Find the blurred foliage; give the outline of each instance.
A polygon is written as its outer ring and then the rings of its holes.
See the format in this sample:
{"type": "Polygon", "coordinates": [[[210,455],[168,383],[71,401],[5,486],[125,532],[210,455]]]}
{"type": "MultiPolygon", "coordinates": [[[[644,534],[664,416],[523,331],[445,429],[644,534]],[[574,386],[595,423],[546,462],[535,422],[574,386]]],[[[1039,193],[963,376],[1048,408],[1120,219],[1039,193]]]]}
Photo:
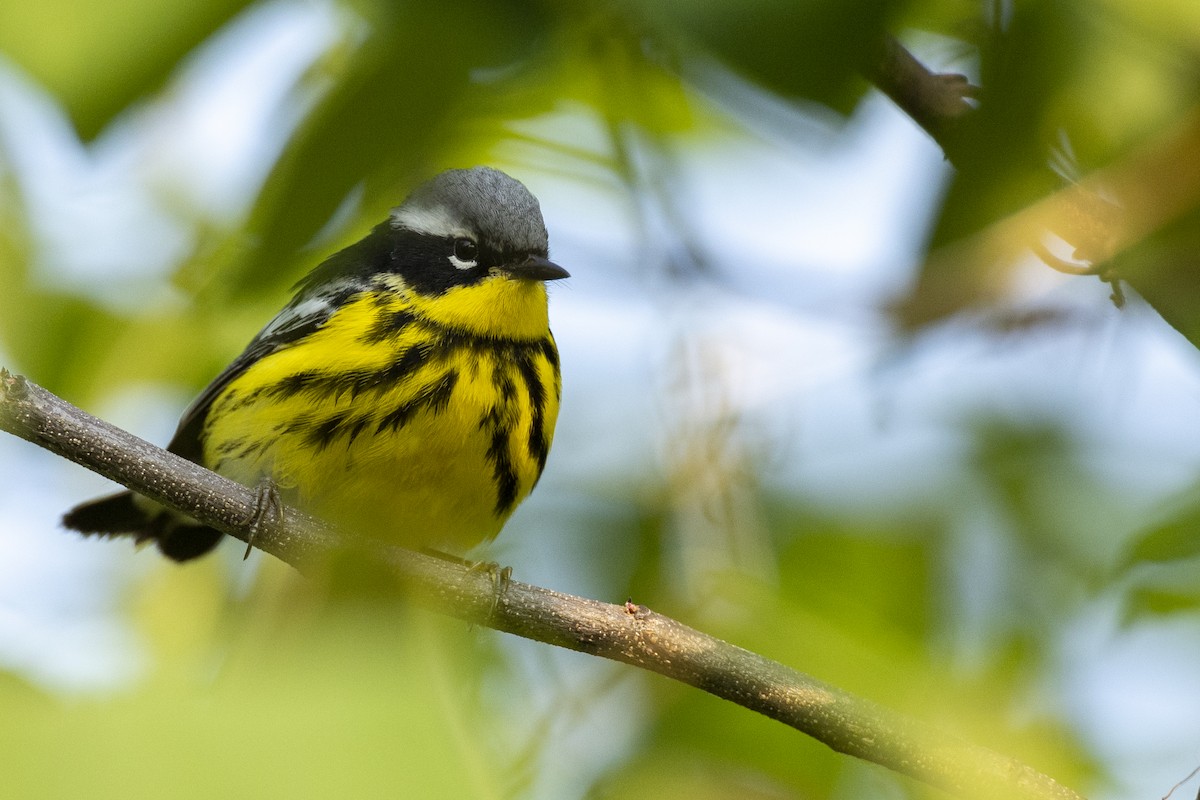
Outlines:
{"type": "MultiPolygon", "coordinates": [[[[537,167],[623,188],[643,237],[639,269],[667,283],[711,282],[729,293],[740,265],[719,263],[697,243],[671,157],[680,143],[743,127],[793,143],[800,113],[817,109],[823,124],[854,111],[869,90],[858,69],[876,57],[881,35],[932,35],[978,63],[979,105],[947,144],[957,170],[929,225],[929,254],[900,305],[924,325],[971,308],[1002,333],[1055,336],[1063,315],[1011,308],[1015,264],[988,256],[996,226],[1100,169],[1127,165],[1194,114],[1200,94],[1200,17],[1188,2],[966,2],[962,0],[626,3],[347,1],[336,7],[333,43],[290,88],[294,128],[279,114],[281,143],[246,214],[231,224],[172,211],[189,232],[184,251],[162,277],[113,278],[126,304],[55,272],[28,180],[0,135],[0,344],[17,369],[87,407],[138,385],[198,390],[278,307],[287,287],[325,253],[358,237],[418,179],[445,166],[491,160],[501,146],[519,140],[537,167]],[[601,146],[538,139],[521,126],[560,110],[583,108],[609,139],[601,146]],[[1071,164],[1071,176],[1049,169],[1057,154],[1071,164]],[[789,112],[741,117],[765,106],[789,112]]],[[[835,684],[1027,761],[1076,787],[1101,785],[1108,777],[1061,706],[1044,699],[1055,644],[1087,602],[1115,593],[1128,620],[1197,613],[1200,495],[1189,489],[1156,516],[1129,509],[1064,421],[979,414],[945,424],[965,445],[936,492],[899,509],[809,496],[778,496],[767,448],[721,403],[727,374],[704,363],[694,367],[701,397],[692,400],[674,379],[665,386],[661,470],[629,465],[574,489],[605,508],[554,521],[611,600],[627,597],[835,684]]],[[[123,611],[145,641],[146,672],[136,684],[105,697],[54,696],[7,675],[0,682],[7,785],[26,797],[185,796],[545,797],[569,726],[593,728],[586,753],[608,739],[601,714],[619,704],[630,742],[573,777],[572,791],[596,798],[933,797],[928,789],[838,755],[784,727],[685,687],[572,655],[564,663],[443,620],[430,620],[382,594],[326,592],[267,566],[248,592],[217,561],[184,569],[160,567],[132,581],[123,611]]],[[[0,52],[68,115],[84,162],[142,114],[167,114],[181,72],[196,50],[239,19],[245,4],[219,0],[172,4],[112,0],[94,3],[10,3],[0,6],[0,52]]],[[[1193,344],[1200,340],[1200,204],[1183,204],[1113,253],[1112,265],[1193,344]]],[[[1167,164],[1188,196],[1200,150],[1167,164]]],[[[169,187],[155,198],[172,209],[169,187]]]]}
{"type": "Polygon", "coordinates": [[[59,699],[9,677],[0,682],[0,696],[7,712],[0,739],[10,763],[6,781],[18,797],[151,797],[165,793],[184,798],[288,796],[303,797],[408,795],[433,798],[498,797],[489,777],[498,770],[486,739],[503,734],[477,712],[478,698],[471,698],[472,674],[487,666],[466,626],[447,626],[393,602],[312,604],[310,591],[295,594],[297,578],[279,568],[263,578],[259,592],[232,605],[220,588],[214,562],[195,569],[157,572],[135,587],[128,609],[159,667],[134,689],[102,697],[59,699]]]}
{"type": "Polygon", "coordinates": [[[859,72],[863,64],[875,56],[880,40],[908,3],[873,0],[826,0],[790,5],[769,0],[761,0],[735,5],[707,0],[691,0],[651,5],[649,11],[659,31],[681,39],[705,58],[715,57],[746,78],[783,97],[813,99],[848,112],[862,93],[863,85],[859,72]]]}
{"type": "Polygon", "coordinates": [[[248,226],[257,243],[253,258],[239,262],[238,271],[221,282],[233,295],[265,284],[281,266],[275,255],[291,253],[307,243],[355,186],[363,183],[365,206],[376,208],[393,205],[401,187],[426,170],[435,143],[445,145],[444,138],[455,134],[455,122],[468,104],[472,72],[505,69],[524,54],[537,52],[549,21],[535,3],[516,0],[509,2],[447,4],[421,0],[402,4],[366,2],[359,6],[366,28],[365,40],[338,61],[331,90],[296,134],[273,171],[248,226]]]}
{"type": "Polygon", "coordinates": [[[63,103],[83,139],[90,140],[128,106],[162,89],[169,75],[186,55],[220,29],[249,4],[241,0],[211,0],[195,3],[156,3],[145,0],[101,0],[82,9],[74,0],[51,0],[41,3],[5,3],[0,9],[0,51],[63,103]]]}

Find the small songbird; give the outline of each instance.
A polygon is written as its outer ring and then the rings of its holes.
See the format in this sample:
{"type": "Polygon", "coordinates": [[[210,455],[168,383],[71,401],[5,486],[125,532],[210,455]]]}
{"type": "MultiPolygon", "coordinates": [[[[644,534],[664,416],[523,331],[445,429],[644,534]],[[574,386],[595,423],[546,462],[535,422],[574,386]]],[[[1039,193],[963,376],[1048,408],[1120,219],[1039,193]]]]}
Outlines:
{"type": "MultiPolygon", "coordinates": [[[[554,432],[561,390],[558,351],[549,327],[546,282],[568,277],[566,270],[548,260],[548,236],[537,200],[520,182],[497,170],[481,167],[443,172],[418,188],[365,238],[328,258],[298,283],[294,297],[187,409],[167,449],[247,486],[267,486],[280,499],[359,536],[405,547],[463,550],[494,537],[542,475],[554,432]]],[[[154,540],[165,555],[180,562],[202,555],[216,546],[223,534],[127,490],[80,505],[64,515],[64,526],[88,534],[154,540]]]]}

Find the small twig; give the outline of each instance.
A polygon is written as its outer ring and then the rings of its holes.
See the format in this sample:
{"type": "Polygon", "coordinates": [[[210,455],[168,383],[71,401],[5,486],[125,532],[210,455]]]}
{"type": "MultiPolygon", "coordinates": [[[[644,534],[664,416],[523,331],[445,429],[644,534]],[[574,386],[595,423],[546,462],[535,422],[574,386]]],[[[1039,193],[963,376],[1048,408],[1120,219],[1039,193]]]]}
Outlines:
{"type": "Polygon", "coordinates": [[[927,324],[950,313],[989,302],[1006,290],[1009,266],[1050,233],[1068,243],[1093,263],[1108,263],[1158,230],[1200,206],[1200,160],[1193,157],[1200,149],[1200,107],[1190,110],[1178,123],[1116,162],[966,237],[940,247],[928,256],[917,285],[909,292],[906,300],[894,309],[898,319],[908,329],[927,324]]]}
{"type": "MultiPolygon", "coordinates": [[[[1200,772],[1200,766],[1198,766],[1185,777],[1172,786],[1170,790],[1160,800],[1168,800],[1176,791],[1193,778],[1200,772]]],[[[1200,791],[1197,795],[1197,800],[1200,800],[1200,791]]]]}
{"type": "MultiPolygon", "coordinates": [[[[949,161],[955,161],[956,149],[953,134],[956,125],[973,107],[969,100],[978,96],[979,89],[960,74],[931,72],[893,37],[885,37],[874,57],[862,71],[872,82],[939,144],[949,161]]],[[[1097,194],[1093,197],[1075,195],[1079,208],[1074,209],[1073,222],[1082,223],[1087,230],[1079,232],[1086,248],[1111,249],[1111,242],[1104,241],[1120,210],[1097,194]]],[[[1111,286],[1110,298],[1116,307],[1123,308],[1126,300],[1119,275],[1114,269],[1104,266],[1108,257],[1087,258],[1087,265],[1074,264],[1059,258],[1038,244],[1033,244],[1036,254],[1049,266],[1061,272],[1077,275],[1096,275],[1111,286]]]]}
{"type": "Polygon", "coordinates": [[[955,149],[952,139],[953,130],[957,122],[974,107],[968,100],[977,96],[979,89],[970,83],[966,76],[954,73],[936,73],[929,70],[894,38],[885,37],[875,56],[862,70],[865,76],[932,137],[939,144],[949,160],[954,161],[955,149]]]}
{"type": "MultiPolygon", "coordinates": [[[[484,571],[402,549],[360,545],[356,548],[387,565],[414,600],[435,611],[530,639],[634,665],[703,690],[784,723],[838,750],[972,799],[1083,800],[1079,795],[1018,761],[972,745],[765,658],[695,630],[634,603],[608,604],[510,580],[498,600],[493,578],[484,571]]],[[[258,500],[255,490],[231,482],[93,417],[21,377],[0,369],[0,428],[42,446],[246,542],[258,500]]],[[[282,505],[279,523],[261,527],[254,533],[254,545],[300,568],[347,547],[346,539],[310,517],[282,505]]]]}
{"type": "Polygon", "coordinates": [[[1118,309],[1123,308],[1126,301],[1119,272],[1113,267],[1105,263],[1096,263],[1084,261],[1078,262],[1069,261],[1054,254],[1041,242],[1035,241],[1029,244],[1033,252],[1044,264],[1061,273],[1076,276],[1097,276],[1101,281],[1110,285],[1111,290],[1110,299],[1118,309]]]}

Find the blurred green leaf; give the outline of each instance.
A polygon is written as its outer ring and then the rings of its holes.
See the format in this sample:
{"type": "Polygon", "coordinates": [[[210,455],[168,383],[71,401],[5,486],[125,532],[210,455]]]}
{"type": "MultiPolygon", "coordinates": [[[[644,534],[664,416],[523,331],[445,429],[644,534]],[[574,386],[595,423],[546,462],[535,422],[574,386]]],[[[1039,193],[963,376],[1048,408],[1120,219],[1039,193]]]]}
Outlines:
{"type": "Polygon", "coordinates": [[[6,710],[0,744],[6,755],[5,792],[24,798],[235,797],[343,797],[500,798],[488,737],[504,735],[477,711],[471,687],[477,682],[475,652],[467,632],[388,602],[324,605],[308,590],[286,589],[273,601],[261,592],[243,614],[231,617],[209,567],[193,570],[159,569],[142,588],[139,615],[150,646],[150,674],[135,687],[106,697],[54,698],[7,679],[0,680],[0,702],[6,710]]]}
{"type": "MultiPolygon", "coordinates": [[[[710,753],[703,756],[682,751],[666,752],[656,750],[652,753],[643,753],[614,773],[606,776],[588,795],[589,800],[639,800],[650,797],[666,800],[785,800],[799,796],[790,787],[780,786],[766,776],[747,769],[735,760],[716,759],[710,753]]],[[[735,735],[737,731],[723,731],[722,740],[728,735],[735,735]]]]}
{"type": "Polygon", "coordinates": [[[367,21],[367,38],[336,71],[334,87],[298,132],[271,173],[248,226],[255,248],[222,283],[230,294],[294,279],[289,265],[296,252],[314,236],[356,186],[364,189],[363,205],[369,208],[394,205],[414,182],[439,170],[434,154],[458,131],[459,116],[470,117],[470,109],[462,105],[472,84],[536,54],[548,21],[536,2],[517,0],[486,4],[466,3],[445,4],[426,0],[402,4],[364,3],[361,7],[367,21]]]}
{"type": "Polygon", "coordinates": [[[957,239],[1007,215],[1060,187],[1062,180],[1049,169],[1050,147],[1055,144],[1057,129],[1064,121],[1056,118],[1058,108],[1053,103],[1087,50],[1088,21],[1082,11],[1069,3],[1024,3],[1015,5],[1011,22],[1002,28],[985,31],[976,43],[981,52],[983,97],[978,108],[960,127],[955,144],[957,169],[933,241],[934,246],[957,239]]]}
{"type": "Polygon", "coordinates": [[[1130,619],[1170,615],[1183,612],[1194,613],[1200,608],[1200,590],[1183,588],[1138,587],[1128,593],[1125,603],[1125,618],[1130,619]]]}
{"type": "Polygon", "coordinates": [[[105,362],[115,335],[121,327],[121,322],[111,314],[82,299],[53,292],[26,291],[7,295],[7,299],[0,300],[0,336],[17,359],[21,369],[37,377],[37,381],[54,391],[72,397],[84,396],[94,374],[91,368],[105,362]]]}
{"type": "MultiPolygon", "coordinates": [[[[880,633],[917,642],[929,633],[931,623],[932,547],[936,530],[918,531],[901,522],[889,527],[828,518],[805,520],[803,530],[782,547],[780,554],[781,595],[790,603],[821,616],[825,620],[848,630],[880,633]]],[[[788,530],[782,523],[775,530],[788,530]]]]}
{"type": "Polygon", "coordinates": [[[846,760],[823,745],[782,725],[699,692],[685,691],[674,694],[674,702],[662,710],[658,724],[649,730],[640,752],[606,776],[593,794],[598,798],[740,798],[830,797],[846,768],[846,760]]]}
{"type": "Polygon", "coordinates": [[[65,105],[82,139],[91,139],[121,111],[163,85],[166,76],[190,52],[249,4],[246,0],[191,0],[185,3],[164,3],[151,0],[97,0],[83,4],[72,0],[41,0],[37,2],[8,2],[0,4],[0,52],[20,66],[65,105]]]}
{"type": "Polygon", "coordinates": [[[1135,537],[1128,545],[1121,566],[1125,568],[1144,562],[1169,562],[1193,558],[1200,554],[1200,509],[1192,505],[1181,513],[1135,537]]]}
{"type": "Polygon", "coordinates": [[[764,0],[735,4],[706,0],[652,4],[644,9],[664,39],[679,38],[699,48],[696,53],[708,57],[715,56],[734,71],[769,90],[785,97],[812,99],[846,112],[867,87],[857,75],[862,65],[874,59],[889,22],[896,18],[909,3],[878,0],[854,0],[850,2],[827,0],[800,3],[764,0]]]}
{"type": "Polygon", "coordinates": [[[1195,347],[1200,347],[1200,291],[1195,290],[1200,272],[1200,207],[1156,233],[1116,259],[1112,265],[1162,317],[1195,347]]]}

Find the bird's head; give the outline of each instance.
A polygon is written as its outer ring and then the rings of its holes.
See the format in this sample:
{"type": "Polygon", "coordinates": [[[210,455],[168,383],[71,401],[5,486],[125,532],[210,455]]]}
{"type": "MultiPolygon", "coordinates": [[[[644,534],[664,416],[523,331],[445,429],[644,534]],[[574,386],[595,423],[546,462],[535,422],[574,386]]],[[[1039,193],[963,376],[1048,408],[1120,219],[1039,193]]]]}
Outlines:
{"type": "Polygon", "coordinates": [[[393,210],[388,221],[393,242],[390,269],[403,283],[416,310],[439,322],[480,334],[517,338],[544,336],[547,329],[544,282],[569,277],[568,272],[548,259],[548,237],[538,202],[522,183],[495,169],[478,167],[444,172],[417,188],[402,204],[393,210]]]}

